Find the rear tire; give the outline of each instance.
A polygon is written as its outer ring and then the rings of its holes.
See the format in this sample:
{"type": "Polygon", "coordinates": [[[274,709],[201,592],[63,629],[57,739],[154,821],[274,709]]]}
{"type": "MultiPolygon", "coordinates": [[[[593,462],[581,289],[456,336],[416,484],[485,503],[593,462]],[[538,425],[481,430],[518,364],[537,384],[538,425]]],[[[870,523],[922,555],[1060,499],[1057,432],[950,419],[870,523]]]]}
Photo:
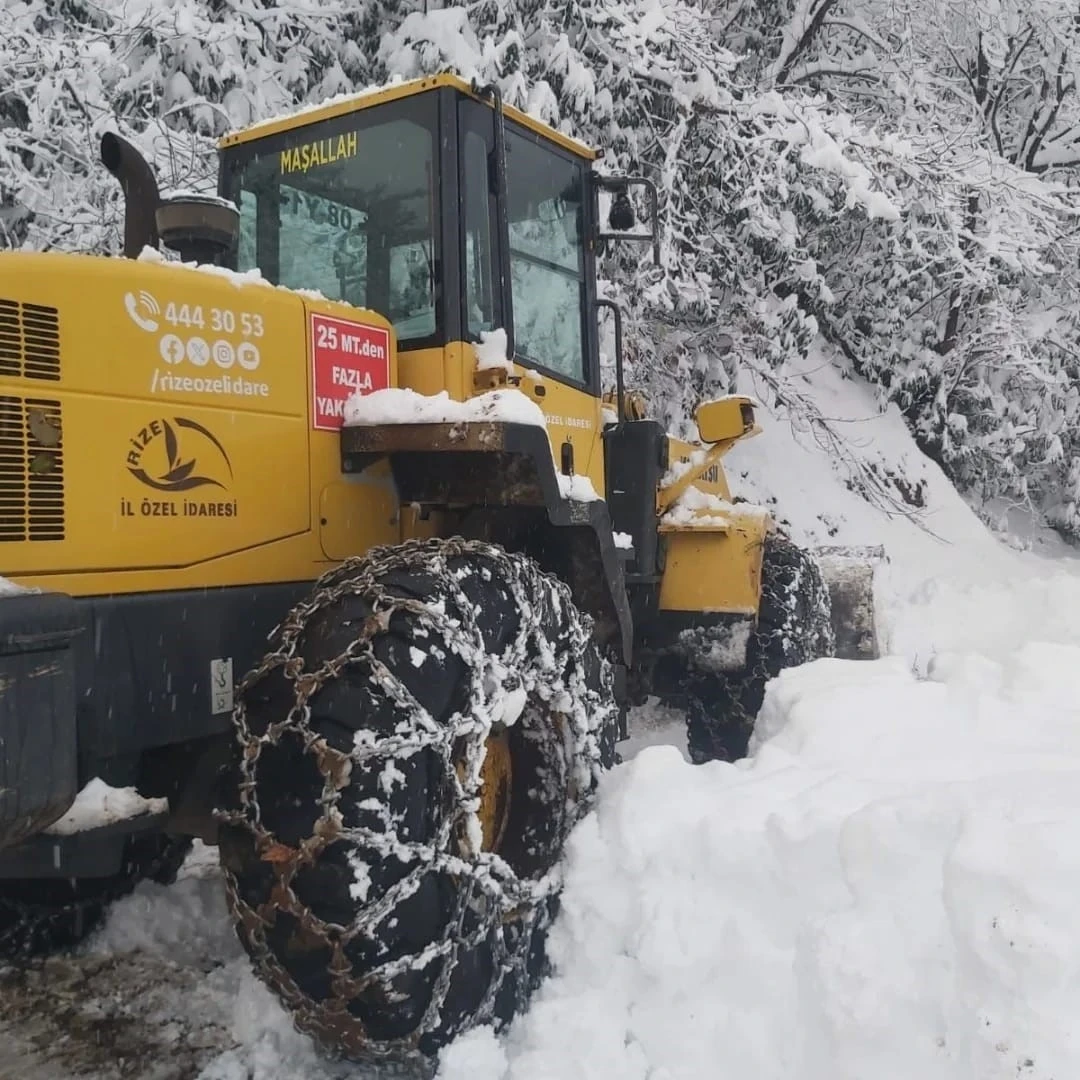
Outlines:
{"type": "Polygon", "coordinates": [[[236,797],[224,813],[219,845],[231,914],[256,970],[293,1013],[296,1024],[325,1047],[360,1061],[423,1061],[463,1030],[483,1022],[500,1026],[522,1007],[544,970],[543,940],[557,901],[563,842],[591,799],[599,774],[613,759],[616,718],[611,671],[591,637],[591,620],[578,612],[565,585],[540,571],[532,560],[480,541],[435,539],[377,549],[329,573],[273,634],[271,653],[243,682],[234,718],[237,741],[226,786],[236,797]]]}
{"type": "Polygon", "coordinates": [[[762,569],[762,592],[758,620],[747,646],[747,666],[742,672],[730,674],[691,673],[688,679],[687,733],[690,758],[696,765],[711,760],[736,760],[745,756],[758,712],[763,702],[767,682],[784,669],[836,654],[829,593],[819,568],[811,554],[780,535],[770,534],[764,541],[762,569]]]}

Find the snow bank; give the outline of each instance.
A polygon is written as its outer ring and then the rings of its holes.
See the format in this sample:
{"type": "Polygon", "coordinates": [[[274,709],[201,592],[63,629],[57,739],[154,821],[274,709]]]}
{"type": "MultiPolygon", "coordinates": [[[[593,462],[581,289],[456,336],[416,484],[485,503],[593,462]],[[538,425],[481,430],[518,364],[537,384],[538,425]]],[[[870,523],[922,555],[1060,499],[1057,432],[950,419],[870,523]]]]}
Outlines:
{"type": "Polygon", "coordinates": [[[538,1080],[542,1077],[693,1080],[716,1075],[792,1080],[1060,1077],[1080,1075],[1080,1043],[1073,1020],[1080,1001],[1080,844],[1080,648],[1030,644],[1003,664],[957,655],[921,681],[897,658],[870,663],[823,661],[785,674],[770,687],[763,718],[766,739],[754,761],[691,768],[673,747],[648,748],[606,780],[598,810],[572,836],[563,912],[550,942],[558,973],[502,1041],[483,1030],[463,1038],[443,1055],[440,1080],[538,1080]]]}
{"type": "Polygon", "coordinates": [[[877,575],[880,636],[887,650],[906,658],[922,672],[935,654],[958,648],[989,650],[994,655],[1029,637],[1080,644],[1080,576],[1076,553],[1046,529],[1028,528],[1027,550],[1019,550],[1015,535],[990,532],[937,466],[918,450],[899,411],[892,405],[882,411],[868,383],[843,371],[841,359],[821,351],[790,368],[772,384],[745,372],[739,390],[761,399],[762,435],[739,444],[723,459],[734,493],[766,506],[801,544],[813,545],[884,545],[889,562],[877,575]]]}
{"type": "MultiPolygon", "coordinates": [[[[691,767],[677,748],[682,717],[672,709],[636,709],[622,765],[605,778],[596,809],[576,830],[569,845],[566,890],[550,944],[556,971],[508,1033],[470,1032],[443,1052],[439,1080],[699,1080],[712,1076],[781,1080],[1049,1080],[1080,1075],[1080,912],[1074,900],[1080,877],[1080,590],[1077,561],[1035,535],[1041,554],[1012,550],[987,530],[913,444],[895,410],[880,413],[865,386],[813,361],[776,387],[746,387],[763,399],[763,435],[735,448],[726,460],[734,490],[776,508],[800,542],[885,545],[892,561],[880,591],[894,655],[873,663],[823,661],[786,673],[770,685],[749,760],[691,767]],[[844,433],[840,446],[790,419],[775,391],[788,402],[802,396],[844,433]],[[899,503],[887,517],[848,488],[876,476],[899,503]],[[908,505],[890,475],[901,479],[915,505],[908,505]]],[[[371,1073],[320,1057],[254,976],[228,932],[218,881],[208,878],[166,889],[146,884],[117,907],[95,947],[115,954],[135,946],[173,965],[211,953],[222,960],[197,995],[177,994],[172,1015],[227,1024],[228,1041],[202,1074],[203,1080],[365,1079],[371,1073]]],[[[382,399],[390,416],[412,416],[409,391],[382,399]]]]}
{"type": "Polygon", "coordinates": [[[85,785],[68,811],[44,831],[53,835],[69,835],[147,814],[167,812],[168,800],[164,798],[143,798],[134,787],[113,788],[99,778],[94,778],[85,785]]]}
{"type": "Polygon", "coordinates": [[[0,577],[0,596],[9,595],[16,595],[25,593],[29,591],[23,587],[1,576],[0,577]]]}

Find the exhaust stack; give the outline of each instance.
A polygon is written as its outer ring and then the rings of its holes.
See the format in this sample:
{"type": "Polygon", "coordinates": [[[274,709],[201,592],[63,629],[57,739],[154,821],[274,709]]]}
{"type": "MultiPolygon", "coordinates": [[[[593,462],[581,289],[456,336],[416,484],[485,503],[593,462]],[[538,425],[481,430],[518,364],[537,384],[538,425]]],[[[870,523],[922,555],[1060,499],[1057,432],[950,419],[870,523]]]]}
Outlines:
{"type": "Polygon", "coordinates": [[[156,179],[149,165],[133,144],[115,133],[107,132],[102,137],[100,151],[101,162],[119,182],[125,195],[124,256],[130,259],[137,259],[144,246],[157,247],[159,238],[155,215],[161,200],[156,179]]]}

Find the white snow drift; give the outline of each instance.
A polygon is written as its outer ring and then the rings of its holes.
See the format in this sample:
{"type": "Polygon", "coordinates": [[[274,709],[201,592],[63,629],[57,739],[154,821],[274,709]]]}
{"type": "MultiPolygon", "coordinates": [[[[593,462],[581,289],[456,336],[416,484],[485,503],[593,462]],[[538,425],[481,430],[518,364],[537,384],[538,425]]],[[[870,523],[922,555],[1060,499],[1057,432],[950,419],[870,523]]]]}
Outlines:
{"type": "Polygon", "coordinates": [[[1080,647],[1030,644],[1000,663],[971,655],[942,658],[922,681],[898,658],[869,663],[823,661],[783,675],[771,688],[762,720],[764,742],[753,761],[691,768],[672,747],[646,749],[608,779],[598,809],[573,835],[564,911],[551,943],[559,973],[503,1043],[484,1030],[464,1038],[444,1055],[441,1080],[623,1078],[686,1080],[718,1076],[811,1080],[1060,1077],[1080,1075],[1080,1041],[1073,1021],[1080,998],[1080,910],[1075,901],[1080,867],[1080,647]]]}

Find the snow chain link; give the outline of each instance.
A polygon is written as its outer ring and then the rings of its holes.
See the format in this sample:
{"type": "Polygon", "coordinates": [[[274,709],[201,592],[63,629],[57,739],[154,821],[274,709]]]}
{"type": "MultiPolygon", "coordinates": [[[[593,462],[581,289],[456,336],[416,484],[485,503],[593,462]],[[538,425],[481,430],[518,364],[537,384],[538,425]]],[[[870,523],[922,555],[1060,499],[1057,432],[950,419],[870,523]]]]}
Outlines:
{"type": "Polygon", "coordinates": [[[485,739],[497,717],[499,691],[523,689],[531,702],[548,687],[567,690],[576,706],[530,729],[529,738],[549,744],[543,760],[581,762],[576,775],[546,775],[544,802],[563,816],[560,841],[582,812],[600,766],[600,729],[607,720],[599,695],[590,703],[581,662],[591,637],[591,620],[577,613],[566,585],[542,575],[533,562],[486,543],[455,538],[417,541],[374,549],[324,575],[270,637],[277,645],[242,682],[233,720],[242,755],[238,810],[218,812],[222,820],[252,833],[259,858],[272,863],[277,877],[270,902],[254,909],[240,897],[233,873],[225,872],[230,904],[249,936],[255,968],[291,1009],[300,1028],[352,1057],[420,1061],[419,1040],[436,1029],[459,952],[488,942],[496,972],[480,1005],[461,1027],[492,1021],[496,995],[508,976],[515,973],[519,1009],[530,987],[526,968],[534,929],[550,921],[550,899],[559,887],[557,868],[537,880],[523,879],[496,853],[473,851],[485,739]],[[406,842],[396,835],[398,813],[380,805],[385,831],[345,826],[338,805],[354,768],[375,761],[401,761],[427,750],[442,762],[437,834],[429,844],[406,842]],[[330,844],[343,840],[411,865],[407,875],[362,909],[348,926],[327,924],[302,903],[292,886],[298,870],[314,863],[330,844]],[[323,777],[319,820],[297,850],[283,846],[263,825],[257,794],[257,773],[262,751],[288,734],[299,737],[323,777]],[[469,706],[437,723],[393,672],[375,657],[373,645],[397,614],[431,635],[415,639],[428,652],[435,641],[465,661],[469,706]],[[443,935],[419,952],[381,964],[355,976],[344,949],[359,938],[377,942],[379,925],[434,872],[465,882],[443,935]],[[332,748],[311,726],[311,701],[322,688],[359,663],[400,715],[393,734],[377,735],[361,727],[348,754],[332,748]],[[394,977],[441,961],[430,1002],[417,1028],[405,1037],[383,1041],[372,1039],[346,1006],[360,994],[395,1000],[394,977]],[[268,946],[265,933],[277,910],[293,914],[305,934],[331,950],[329,996],[319,1003],[304,994],[268,946]],[[470,573],[486,574],[498,568],[497,582],[509,588],[520,617],[515,640],[496,658],[486,653],[474,606],[457,580],[470,573]],[[309,671],[300,652],[306,627],[322,611],[350,596],[362,596],[372,609],[342,653],[309,671]],[[287,714],[259,735],[248,724],[246,692],[278,668],[292,685],[293,703],[287,714]],[[393,594],[384,583],[387,574],[416,572],[419,558],[424,576],[435,580],[443,604],[393,594]],[[557,652],[543,635],[533,598],[546,596],[561,606],[568,639],[557,652]],[[463,933],[470,905],[485,912],[471,936],[463,933]],[[565,658],[560,680],[550,676],[558,654],[565,658]],[[471,559],[452,571],[447,561],[471,559]]]}

